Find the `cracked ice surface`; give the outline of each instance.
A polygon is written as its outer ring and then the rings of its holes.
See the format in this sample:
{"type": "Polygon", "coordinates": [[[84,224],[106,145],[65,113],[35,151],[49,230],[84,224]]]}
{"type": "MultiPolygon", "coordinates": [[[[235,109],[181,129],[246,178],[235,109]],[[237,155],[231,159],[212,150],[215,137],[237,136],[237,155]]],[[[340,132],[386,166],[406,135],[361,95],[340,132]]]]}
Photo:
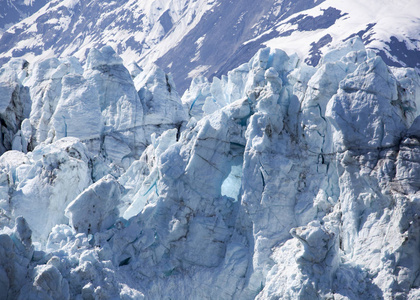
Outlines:
{"type": "MultiPolygon", "coordinates": [[[[325,55],[318,67],[308,67],[279,49],[262,49],[249,62],[210,82],[204,78],[196,78],[180,100],[171,77],[155,66],[149,73],[133,67],[131,75],[109,47],[91,51],[87,69],[83,70],[74,59],[44,61],[27,73],[23,63],[8,64],[1,74],[13,77],[20,91],[28,87],[33,107],[18,129],[3,129],[16,137],[15,148],[0,157],[1,232],[0,243],[0,296],[12,298],[59,299],[236,299],[417,299],[420,295],[419,224],[420,140],[420,79],[412,69],[391,68],[354,38],[325,55]]],[[[3,105],[13,111],[20,102],[11,100],[10,92],[3,105]]],[[[11,144],[2,143],[7,151],[11,144]]]]}

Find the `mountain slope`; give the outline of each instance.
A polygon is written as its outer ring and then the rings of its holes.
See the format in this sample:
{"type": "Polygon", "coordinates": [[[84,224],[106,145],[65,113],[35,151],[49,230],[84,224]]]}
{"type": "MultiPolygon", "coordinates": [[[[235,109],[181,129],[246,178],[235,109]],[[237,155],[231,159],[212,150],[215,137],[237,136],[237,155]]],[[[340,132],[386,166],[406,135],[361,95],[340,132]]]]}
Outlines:
{"type": "Polygon", "coordinates": [[[1,45],[2,61],[7,61],[9,57],[24,56],[29,59],[36,57],[47,57],[55,54],[63,56],[74,55],[84,61],[88,50],[94,46],[99,47],[105,44],[112,46],[126,59],[137,60],[162,39],[166,32],[172,28],[172,24],[179,22],[174,28],[171,35],[175,40],[197,22],[205,10],[212,6],[205,1],[144,1],[140,2],[131,0],[118,2],[110,1],[64,0],[66,1],[51,1],[49,5],[4,33],[1,39],[1,45]]]}
{"type": "Polygon", "coordinates": [[[0,34],[2,33],[16,23],[38,11],[44,5],[50,1],[48,0],[4,0],[0,6],[0,34]]]}
{"type": "Polygon", "coordinates": [[[267,42],[267,46],[283,46],[283,48],[302,53],[302,57],[310,54],[306,61],[310,64],[316,65],[320,54],[325,52],[326,44],[333,46],[356,35],[361,37],[366,47],[375,51],[389,64],[395,66],[402,66],[415,67],[420,71],[420,61],[417,55],[420,45],[420,36],[419,32],[420,18],[417,13],[420,9],[420,3],[416,1],[355,1],[351,2],[327,0],[318,5],[314,8],[294,15],[283,21],[277,22],[275,29],[278,33],[278,37],[267,42]],[[288,46],[294,42],[296,46],[288,46]]]}
{"type": "Polygon", "coordinates": [[[141,2],[130,0],[118,1],[74,0],[51,1],[50,5],[6,32],[0,40],[0,60],[3,64],[11,57],[24,57],[32,61],[41,57],[74,55],[84,62],[89,48],[110,45],[119,53],[126,62],[135,61],[145,68],[153,61],[172,74],[181,93],[187,88],[192,77],[202,74],[208,77],[224,75],[229,70],[249,60],[258,49],[266,45],[283,48],[290,54],[298,52],[302,59],[313,65],[318,63],[320,56],[329,46],[338,44],[354,35],[361,36],[367,48],[375,50],[390,65],[420,68],[418,59],[420,22],[416,13],[419,9],[419,2],[414,0],[398,1],[371,1],[367,4],[361,1],[356,1],[349,4],[345,0],[310,1],[306,0],[292,1],[265,0],[257,6],[250,0],[230,1],[201,1],[172,0],[168,2],[159,0],[141,2]]]}

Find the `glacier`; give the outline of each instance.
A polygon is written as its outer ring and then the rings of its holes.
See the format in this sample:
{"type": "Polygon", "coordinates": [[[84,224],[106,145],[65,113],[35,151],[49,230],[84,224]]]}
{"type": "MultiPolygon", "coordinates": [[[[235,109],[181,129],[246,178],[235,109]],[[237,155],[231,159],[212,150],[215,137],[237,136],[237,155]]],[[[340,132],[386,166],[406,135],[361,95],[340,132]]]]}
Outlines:
{"type": "Polygon", "coordinates": [[[127,67],[110,46],[90,50],[84,67],[74,58],[48,58],[32,65],[21,59],[13,59],[0,69],[1,107],[0,208],[0,299],[418,299],[420,295],[420,195],[420,79],[415,69],[391,67],[355,36],[328,51],[316,67],[307,65],[297,56],[272,48],[261,48],[250,61],[218,78],[196,77],[182,97],[177,92],[173,77],[156,66],[144,71],[134,63],[127,67]]]}

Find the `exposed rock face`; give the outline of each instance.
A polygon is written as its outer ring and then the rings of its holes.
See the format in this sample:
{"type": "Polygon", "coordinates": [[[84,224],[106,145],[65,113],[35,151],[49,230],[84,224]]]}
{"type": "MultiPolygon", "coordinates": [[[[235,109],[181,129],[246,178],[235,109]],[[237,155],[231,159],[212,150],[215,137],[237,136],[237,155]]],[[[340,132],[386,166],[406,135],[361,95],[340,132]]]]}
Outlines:
{"type": "MultiPolygon", "coordinates": [[[[82,75],[75,67],[60,78],[49,117],[33,113],[41,104],[34,104],[30,120],[36,141],[41,119],[46,120],[47,136],[31,153],[8,151],[0,158],[2,223],[16,228],[3,230],[5,247],[16,257],[23,257],[13,270],[29,264],[30,274],[0,272],[0,285],[8,296],[25,298],[32,290],[34,297],[88,298],[155,299],[173,295],[179,299],[382,299],[415,299],[420,296],[419,225],[420,139],[420,78],[411,69],[391,69],[356,39],[327,54],[317,68],[301,64],[295,56],[290,57],[283,51],[266,48],[259,51],[250,62],[211,82],[202,78],[195,80],[180,102],[171,78],[158,69],[149,74],[139,73],[134,80],[111,49],[92,50],[87,68],[82,75]],[[40,231],[40,217],[25,211],[30,199],[35,199],[29,208],[42,204],[50,227],[40,231]],[[30,261],[31,237],[46,252],[34,251],[30,261]],[[23,251],[10,245],[18,230],[23,251]],[[30,225],[22,220],[11,221],[21,213],[30,225]],[[77,182],[77,190],[66,182],[77,182]],[[25,287],[20,291],[16,290],[17,283],[25,287]],[[113,145],[108,139],[118,140],[113,145]]],[[[31,91],[32,99],[45,97],[31,91]]],[[[61,67],[52,60],[53,70],[61,67]]],[[[51,75],[48,90],[53,90],[51,75]]]]}

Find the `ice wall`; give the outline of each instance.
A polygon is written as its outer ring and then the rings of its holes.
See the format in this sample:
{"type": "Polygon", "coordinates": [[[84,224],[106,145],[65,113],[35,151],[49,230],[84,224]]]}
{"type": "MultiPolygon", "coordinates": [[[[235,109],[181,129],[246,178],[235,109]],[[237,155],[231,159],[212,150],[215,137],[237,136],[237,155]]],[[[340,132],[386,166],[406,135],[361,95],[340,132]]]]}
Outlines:
{"type": "MultiPolygon", "coordinates": [[[[33,84],[30,88],[33,104],[30,120],[35,140],[42,120],[50,129],[46,139],[31,152],[8,151],[0,158],[2,210],[2,247],[11,253],[13,263],[0,261],[0,285],[9,297],[80,299],[255,299],[417,299],[420,295],[420,281],[418,201],[420,126],[418,107],[420,103],[420,78],[414,70],[390,68],[372,52],[366,50],[356,38],[329,52],[316,69],[301,63],[298,58],[277,49],[262,49],[246,64],[211,82],[203,78],[195,79],[180,101],[170,76],[155,68],[149,73],[140,73],[133,79],[110,48],[94,51],[83,75],[76,66],[57,80],[56,107],[41,117],[34,113],[46,100],[33,84]],[[42,205],[50,226],[40,231],[38,218],[25,211],[29,198],[42,205]],[[68,175],[78,179],[80,190],[70,189],[68,175]],[[103,122],[99,125],[87,117],[86,109],[103,122]],[[121,135],[117,146],[107,146],[106,141],[121,135]],[[64,131],[77,136],[60,139],[64,131]],[[78,109],[72,109],[72,103],[79,103],[78,109]],[[15,219],[21,213],[26,219],[15,219]],[[37,249],[33,250],[31,236],[37,249]]],[[[48,63],[55,70],[60,67],[52,60],[48,63]]],[[[47,85],[51,89],[54,75],[47,85]]]]}
{"type": "Polygon", "coordinates": [[[5,151],[10,150],[14,147],[26,151],[27,149],[27,143],[21,137],[27,126],[22,125],[22,121],[29,116],[31,103],[28,87],[22,86],[22,80],[27,74],[28,63],[22,59],[14,59],[3,66],[0,70],[0,118],[1,122],[0,129],[0,152],[2,155],[5,151]]]}
{"type": "Polygon", "coordinates": [[[175,127],[179,129],[186,120],[186,114],[183,110],[180,99],[169,76],[157,67],[144,74],[138,74],[139,80],[146,77],[148,81],[144,82],[136,89],[131,75],[123,64],[121,59],[110,46],[99,49],[90,49],[85,71],[74,57],[60,60],[53,58],[44,60],[36,64],[24,80],[24,84],[29,87],[32,101],[32,107],[29,119],[32,131],[27,138],[30,150],[42,142],[50,143],[68,136],[79,138],[93,154],[126,170],[135,159],[139,158],[144,149],[151,143],[150,135],[154,132],[160,134],[165,130],[175,127]]]}

